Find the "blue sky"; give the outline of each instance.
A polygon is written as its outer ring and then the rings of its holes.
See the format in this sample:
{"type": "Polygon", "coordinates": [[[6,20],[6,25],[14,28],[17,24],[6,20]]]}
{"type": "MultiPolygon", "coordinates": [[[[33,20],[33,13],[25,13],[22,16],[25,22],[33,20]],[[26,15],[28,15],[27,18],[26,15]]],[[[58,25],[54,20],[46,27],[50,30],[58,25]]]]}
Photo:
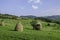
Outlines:
{"type": "Polygon", "coordinates": [[[0,13],[6,14],[4,13],[8,14],[17,15],[19,16],[24,15],[29,15],[42,16],[47,16],[56,15],[60,15],[60,0],[0,0],[0,13]]]}

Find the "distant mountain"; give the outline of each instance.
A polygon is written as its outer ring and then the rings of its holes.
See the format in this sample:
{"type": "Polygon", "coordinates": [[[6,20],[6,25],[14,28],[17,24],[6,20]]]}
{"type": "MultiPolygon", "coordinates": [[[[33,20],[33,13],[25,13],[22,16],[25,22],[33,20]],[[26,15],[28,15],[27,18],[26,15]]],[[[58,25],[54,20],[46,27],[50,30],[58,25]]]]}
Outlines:
{"type": "Polygon", "coordinates": [[[46,18],[52,19],[60,22],[60,15],[56,15],[52,16],[46,16],[46,18]]]}
{"type": "Polygon", "coordinates": [[[36,18],[36,16],[30,15],[26,16],[19,16],[22,18],[36,18]]]}

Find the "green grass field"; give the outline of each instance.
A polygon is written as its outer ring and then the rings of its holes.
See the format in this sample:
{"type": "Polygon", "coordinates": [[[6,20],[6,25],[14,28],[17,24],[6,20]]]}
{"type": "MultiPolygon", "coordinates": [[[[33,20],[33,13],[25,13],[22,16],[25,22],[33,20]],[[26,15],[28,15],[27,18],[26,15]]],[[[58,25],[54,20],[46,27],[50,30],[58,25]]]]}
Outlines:
{"type": "MultiPolygon", "coordinates": [[[[43,26],[41,31],[39,30],[40,31],[34,30],[33,30],[31,25],[30,24],[31,20],[19,20],[8,19],[4,19],[5,25],[6,26],[0,26],[0,40],[60,40],[60,31],[59,27],[60,25],[53,23],[51,23],[51,26],[46,26],[47,23],[39,20],[42,24],[43,26]],[[16,25],[16,23],[19,21],[23,24],[24,28],[24,30],[25,31],[21,32],[14,31],[14,29],[16,25]]],[[[0,20],[1,20],[1,19],[0,18],[0,20]]]]}

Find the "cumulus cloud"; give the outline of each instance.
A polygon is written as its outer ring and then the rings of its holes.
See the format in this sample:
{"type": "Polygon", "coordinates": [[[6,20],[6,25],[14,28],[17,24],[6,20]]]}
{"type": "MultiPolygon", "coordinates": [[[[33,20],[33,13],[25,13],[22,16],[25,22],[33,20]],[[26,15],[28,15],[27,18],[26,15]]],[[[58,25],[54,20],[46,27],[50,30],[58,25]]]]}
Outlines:
{"type": "Polygon", "coordinates": [[[32,3],[41,3],[41,0],[30,0],[27,2],[32,3]]]}
{"type": "Polygon", "coordinates": [[[34,9],[38,9],[38,6],[32,5],[33,10],[34,9]]]}
{"type": "Polygon", "coordinates": [[[32,2],[34,0],[28,0],[28,3],[32,2]]]}
{"type": "Polygon", "coordinates": [[[38,9],[39,8],[38,5],[39,4],[43,3],[40,1],[42,0],[28,0],[28,4],[29,2],[31,4],[33,9],[38,9]],[[36,6],[35,7],[35,5],[36,5],[36,6]]]}

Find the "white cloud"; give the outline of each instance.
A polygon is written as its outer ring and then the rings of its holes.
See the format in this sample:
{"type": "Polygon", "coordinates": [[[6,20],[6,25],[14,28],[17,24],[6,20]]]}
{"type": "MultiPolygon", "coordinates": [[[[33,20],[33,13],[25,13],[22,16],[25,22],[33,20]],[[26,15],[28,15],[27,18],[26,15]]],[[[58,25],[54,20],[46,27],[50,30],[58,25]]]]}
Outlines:
{"type": "Polygon", "coordinates": [[[38,0],[35,0],[34,3],[40,3],[42,1],[38,0]]]}
{"type": "Polygon", "coordinates": [[[41,0],[29,0],[28,3],[41,3],[41,0]]]}
{"type": "Polygon", "coordinates": [[[32,5],[33,10],[34,9],[38,9],[38,6],[32,5]]]}
{"type": "Polygon", "coordinates": [[[32,2],[34,0],[28,0],[28,3],[32,2]]]}
{"type": "Polygon", "coordinates": [[[38,7],[41,3],[42,4],[41,0],[28,0],[28,4],[29,2],[31,4],[33,9],[38,9],[38,7]],[[38,6],[38,4],[39,4],[39,5],[38,6]],[[36,5],[36,6],[35,7],[35,5],[36,5]]]}

